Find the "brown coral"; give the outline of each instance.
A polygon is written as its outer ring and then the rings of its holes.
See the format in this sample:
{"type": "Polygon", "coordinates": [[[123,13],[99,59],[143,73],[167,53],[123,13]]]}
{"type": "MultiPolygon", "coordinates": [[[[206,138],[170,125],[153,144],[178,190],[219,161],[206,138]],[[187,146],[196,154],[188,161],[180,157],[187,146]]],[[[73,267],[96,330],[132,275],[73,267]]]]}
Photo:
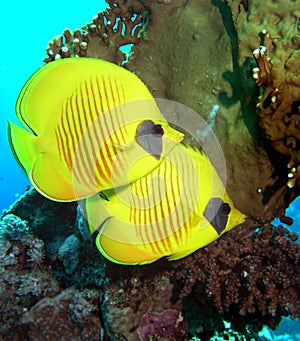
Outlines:
{"type": "Polygon", "coordinates": [[[27,312],[21,322],[21,326],[26,331],[27,337],[31,340],[93,340],[99,340],[101,332],[101,324],[98,317],[99,310],[98,299],[99,301],[98,293],[94,291],[88,290],[81,292],[77,292],[73,289],[69,289],[62,292],[57,296],[53,298],[45,298],[41,300],[27,312]]]}
{"type": "Polygon", "coordinates": [[[207,306],[221,314],[225,320],[232,322],[233,326],[238,329],[248,324],[255,324],[259,329],[265,324],[272,328],[276,328],[282,316],[300,317],[300,289],[299,285],[300,257],[300,246],[294,241],[296,236],[281,226],[277,227],[267,225],[254,231],[250,228],[239,228],[229,233],[220,240],[199,251],[184,261],[180,261],[172,264],[173,274],[182,287],[181,296],[190,296],[197,300],[198,304],[203,307],[207,306]]]}
{"type": "Polygon", "coordinates": [[[300,81],[299,68],[300,56],[299,49],[300,35],[299,18],[300,14],[298,1],[275,2],[266,0],[261,10],[261,3],[257,0],[250,1],[226,0],[231,10],[239,41],[240,67],[247,58],[251,59],[251,51],[257,64],[253,71],[253,76],[257,84],[261,89],[257,107],[259,119],[259,124],[263,131],[265,142],[271,145],[274,150],[283,155],[282,164],[290,170],[285,173],[285,182],[289,188],[294,187],[300,175],[299,164],[300,160],[299,147],[300,136],[299,117],[300,93],[300,81]]]}
{"type": "MultiPolygon", "coordinates": [[[[300,54],[298,50],[298,43],[294,46],[295,50],[291,52],[291,47],[283,46],[277,40],[272,39],[269,33],[263,29],[263,45],[258,49],[254,50],[253,54],[258,66],[253,71],[257,85],[263,87],[263,93],[259,98],[259,102],[257,106],[259,113],[260,123],[265,135],[275,149],[280,153],[289,157],[288,168],[292,169],[288,176],[287,186],[293,187],[300,176],[300,151],[299,147],[300,137],[300,77],[297,73],[300,60],[300,54]],[[275,54],[280,57],[281,63],[273,65],[271,56],[275,54]]],[[[295,42],[295,35],[290,39],[295,42]]]]}
{"type": "Polygon", "coordinates": [[[123,46],[131,44],[138,44],[141,36],[141,31],[145,29],[148,21],[144,18],[148,15],[142,4],[136,1],[136,4],[127,4],[124,10],[114,1],[110,1],[111,7],[101,12],[94,16],[92,22],[90,22],[81,29],[77,29],[73,32],[67,28],[63,31],[63,34],[55,37],[49,41],[46,49],[48,56],[44,58],[44,62],[50,62],[56,59],[72,57],[84,57],[99,58],[114,62],[121,65],[126,59],[126,54],[121,49],[123,46]]]}

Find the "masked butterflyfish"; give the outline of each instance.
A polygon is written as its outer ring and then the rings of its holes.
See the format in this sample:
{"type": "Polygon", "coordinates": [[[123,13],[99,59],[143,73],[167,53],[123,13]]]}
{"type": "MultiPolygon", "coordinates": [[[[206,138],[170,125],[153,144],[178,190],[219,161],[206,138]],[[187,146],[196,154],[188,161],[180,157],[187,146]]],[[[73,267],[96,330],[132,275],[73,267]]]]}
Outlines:
{"type": "Polygon", "coordinates": [[[26,130],[9,121],[9,129],[8,133],[11,147],[17,160],[26,173],[34,187],[45,196],[56,201],[70,201],[86,197],[101,191],[130,183],[154,170],[176,144],[182,140],[183,135],[170,127],[159,110],[153,97],[145,85],[136,75],[121,67],[103,60],[88,58],[68,58],[46,64],[31,76],[21,91],[16,104],[17,117],[26,130]]]}
{"type": "Polygon", "coordinates": [[[96,236],[96,244],[101,254],[113,262],[123,264],[144,264],[152,262],[166,256],[170,260],[179,259],[212,242],[228,231],[244,221],[245,217],[234,205],[216,171],[205,154],[198,150],[179,143],[155,170],[144,177],[129,185],[122,188],[105,191],[98,195],[94,195],[81,202],[89,225],[90,232],[96,236]]]}

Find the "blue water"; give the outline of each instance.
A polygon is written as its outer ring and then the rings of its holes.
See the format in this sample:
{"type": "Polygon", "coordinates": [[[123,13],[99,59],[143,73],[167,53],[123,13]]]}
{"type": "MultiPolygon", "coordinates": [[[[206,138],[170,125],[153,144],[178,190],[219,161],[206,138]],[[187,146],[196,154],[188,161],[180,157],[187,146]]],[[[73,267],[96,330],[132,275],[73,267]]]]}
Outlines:
{"type": "Polygon", "coordinates": [[[90,21],[95,14],[107,6],[104,0],[97,1],[67,0],[62,1],[58,0],[53,0],[50,2],[42,2],[34,0],[30,0],[24,1],[18,0],[16,1],[1,1],[0,8],[0,19],[2,30],[0,61],[0,164],[0,212],[5,208],[7,208],[15,201],[19,194],[22,194],[29,183],[26,177],[17,164],[11,153],[7,140],[7,120],[11,120],[17,123],[14,108],[18,95],[22,87],[30,76],[43,64],[42,58],[46,56],[45,49],[48,41],[53,37],[61,33],[66,26],[73,30],[79,27],[90,21]]]}

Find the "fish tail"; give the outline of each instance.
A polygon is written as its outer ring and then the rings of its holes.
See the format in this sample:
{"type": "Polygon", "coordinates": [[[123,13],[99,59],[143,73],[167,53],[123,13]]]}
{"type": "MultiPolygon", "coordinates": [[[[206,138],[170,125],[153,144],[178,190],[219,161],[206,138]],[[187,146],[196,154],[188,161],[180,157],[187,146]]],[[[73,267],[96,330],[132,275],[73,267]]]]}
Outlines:
{"type": "Polygon", "coordinates": [[[11,148],[16,159],[22,168],[26,173],[28,177],[31,171],[34,160],[36,156],[36,141],[37,137],[23,129],[17,125],[11,122],[8,122],[8,137],[11,148]]]}

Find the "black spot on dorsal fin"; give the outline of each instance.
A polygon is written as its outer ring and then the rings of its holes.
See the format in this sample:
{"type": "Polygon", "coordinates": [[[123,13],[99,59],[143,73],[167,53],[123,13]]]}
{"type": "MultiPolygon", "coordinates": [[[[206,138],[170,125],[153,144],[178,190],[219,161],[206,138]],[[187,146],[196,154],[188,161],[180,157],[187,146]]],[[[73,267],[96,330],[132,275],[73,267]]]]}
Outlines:
{"type": "Polygon", "coordinates": [[[228,221],[228,217],[231,210],[230,205],[219,198],[213,198],[211,199],[210,199],[206,207],[204,212],[204,216],[211,224],[219,235],[222,233],[222,232],[226,227],[228,221]]]}
{"type": "Polygon", "coordinates": [[[150,120],[146,120],[139,124],[139,125],[137,129],[136,136],[136,140],[140,145],[143,148],[151,155],[155,157],[155,158],[159,160],[162,152],[162,137],[164,133],[164,131],[163,127],[159,124],[154,124],[154,122],[150,120]]]}

